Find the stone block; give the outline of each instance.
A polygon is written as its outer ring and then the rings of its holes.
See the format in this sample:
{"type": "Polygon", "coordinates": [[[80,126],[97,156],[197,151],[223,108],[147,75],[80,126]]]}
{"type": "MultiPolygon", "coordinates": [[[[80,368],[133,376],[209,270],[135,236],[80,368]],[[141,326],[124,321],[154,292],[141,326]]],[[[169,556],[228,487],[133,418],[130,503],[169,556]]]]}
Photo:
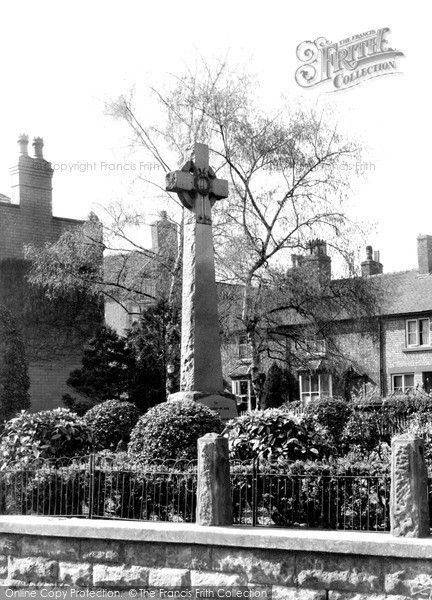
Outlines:
{"type": "Polygon", "coordinates": [[[149,580],[148,585],[155,587],[179,587],[190,586],[190,572],[186,569],[177,569],[161,568],[159,569],[151,569],[149,572],[149,580]]]}
{"type": "Polygon", "coordinates": [[[56,583],[58,576],[58,562],[44,558],[28,557],[25,558],[9,557],[9,561],[8,568],[9,578],[27,583],[36,583],[43,584],[56,583]]]}
{"type": "Polygon", "coordinates": [[[151,567],[159,567],[166,564],[166,545],[159,543],[133,542],[135,543],[128,543],[125,548],[125,563],[130,564],[151,567]]]}
{"type": "Polygon", "coordinates": [[[424,458],[424,440],[411,434],[404,434],[392,439],[391,490],[390,508],[391,532],[393,536],[416,537],[427,537],[430,533],[428,495],[428,479],[427,470],[424,458]]]}
{"type": "Polygon", "coordinates": [[[68,561],[79,560],[80,556],[79,549],[79,540],[75,539],[64,539],[51,537],[37,536],[24,536],[22,540],[22,555],[29,557],[33,556],[38,557],[44,557],[59,560],[64,560],[68,561]]]}
{"type": "Polygon", "coordinates": [[[223,526],[232,525],[233,521],[232,510],[231,487],[228,442],[227,438],[215,433],[210,433],[198,439],[198,476],[197,499],[197,524],[207,526],[223,526]]]}
{"type": "Polygon", "coordinates": [[[248,583],[246,574],[236,574],[220,573],[205,571],[197,571],[191,570],[191,586],[214,586],[229,587],[246,586],[248,583]]]}
{"type": "Polygon", "coordinates": [[[182,568],[198,570],[211,570],[210,550],[209,546],[173,544],[168,544],[166,548],[166,567],[173,568],[182,568]]]}
{"type": "Polygon", "coordinates": [[[429,598],[429,592],[432,597],[432,562],[425,560],[410,560],[386,559],[384,568],[385,576],[385,592],[388,594],[399,594],[421,598],[423,593],[425,598],[429,598]]]}
{"type": "Polygon", "coordinates": [[[282,584],[287,586],[295,584],[295,557],[294,553],[259,550],[243,550],[219,547],[214,547],[211,553],[211,570],[220,571],[231,573],[244,573],[247,577],[249,582],[263,584],[282,584]]]}
{"type": "Polygon", "coordinates": [[[59,583],[73,586],[84,587],[90,587],[93,583],[93,566],[89,563],[79,563],[59,562],[59,583]]]}
{"type": "Polygon", "coordinates": [[[195,391],[182,391],[174,393],[169,396],[169,401],[184,400],[191,400],[203,404],[219,414],[223,421],[227,421],[238,416],[237,404],[235,398],[232,394],[224,392],[219,392],[215,393],[195,391]]]}
{"type": "Polygon", "coordinates": [[[277,586],[273,585],[272,588],[271,600],[327,600],[327,592],[324,590],[312,590],[295,588],[291,588],[283,586],[277,586]]]}
{"type": "Polygon", "coordinates": [[[86,539],[81,541],[81,550],[80,557],[82,561],[93,563],[122,563],[124,559],[124,544],[115,540],[86,539]]]}
{"type": "Polygon", "coordinates": [[[9,555],[19,556],[21,553],[21,539],[18,535],[16,536],[8,536],[0,535],[0,554],[9,555]]]}
{"type": "Polygon", "coordinates": [[[93,570],[93,585],[96,586],[117,587],[138,586],[147,586],[149,574],[148,569],[135,565],[128,566],[122,565],[94,565],[93,570]]]}
{"type": "Polygon", "coordinates": [[[323,589],[358,592],[374,592],[381,593],[384,589],[384,584],[380,560],[364,557],[336,555],[307,554],[303,553],[296,556],[297,583],[301,588],[323,589]]]}

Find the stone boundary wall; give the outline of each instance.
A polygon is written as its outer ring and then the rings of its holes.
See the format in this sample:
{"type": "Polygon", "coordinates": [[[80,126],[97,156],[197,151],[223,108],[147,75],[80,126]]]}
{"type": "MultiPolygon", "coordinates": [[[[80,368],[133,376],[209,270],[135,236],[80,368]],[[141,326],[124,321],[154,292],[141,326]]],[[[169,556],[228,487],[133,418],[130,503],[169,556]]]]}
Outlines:
{"type": "Polygon", "coordinates": [[[104,588],[160,586],[271,586],[273,600],[407,600],[413,598],[428,598],[432,585],[432,539],[395,538],[385,534],[233,527],[206,527],[190,524],[171,524],[146,522],[92,521],[42,517],[0,517],[0,585],[22,587],[31,585],[92,587],[97,586],[104,588]]]}

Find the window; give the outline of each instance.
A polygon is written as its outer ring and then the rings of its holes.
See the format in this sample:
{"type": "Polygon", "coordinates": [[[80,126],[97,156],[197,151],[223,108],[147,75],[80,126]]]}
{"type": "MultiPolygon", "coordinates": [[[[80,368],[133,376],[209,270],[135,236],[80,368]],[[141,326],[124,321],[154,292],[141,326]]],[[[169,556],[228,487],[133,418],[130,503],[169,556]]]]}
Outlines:
{"type": "Polygon", "coordinates": [[[236,397],[240,410],[254,410],[256,407],[256,399],[253,393],[252,388],[252,384],[250,379],[241,379],[237,380],[232,380],[232,392],[236,397]]]}
{"type": "Polygon", "coordinates": [[[248,335],[246,334],[240,334],[239,337],[238,345],[239,359],[245,359],[249,357],[250,353],[248,335]]]}
{"type": "Polygon", "coordinates": [[[392,391],[395,393],[408,393],[414,389],[414,373],[409,373],[407,374],[398,374],[392,375],[392,391]]]}
{"type": "Polygon", "coordinates": [[[300,376],[300,393],[302,405],[305,406],[311,401],[326,397],[330,397],[332,394],[332,376],[327,373],[323,373],[319,374],[306,374],[300,376]]]}
{"type": "Polygon", "coordinates": [[[408,347],[421,346],[430,346],[430,322],[429,317],[425,319],[411,319],[406,321],[406,343],[408,347]]]}

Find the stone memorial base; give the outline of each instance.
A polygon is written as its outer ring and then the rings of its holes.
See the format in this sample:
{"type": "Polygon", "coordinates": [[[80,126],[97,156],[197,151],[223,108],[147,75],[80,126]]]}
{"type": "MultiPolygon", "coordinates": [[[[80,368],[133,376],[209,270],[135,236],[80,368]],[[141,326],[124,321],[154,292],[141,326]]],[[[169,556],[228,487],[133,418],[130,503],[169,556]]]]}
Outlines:
{"type": "Polygon", "coordinates": [[[218,413],[224,421],[238,417],[238,412],[235,397],[231,394],[224,392],[211,392],[189,391],[181,391],[170,395],[169,396],[168,401],[185,400],[192,400],[203,404],[218,413]]]}

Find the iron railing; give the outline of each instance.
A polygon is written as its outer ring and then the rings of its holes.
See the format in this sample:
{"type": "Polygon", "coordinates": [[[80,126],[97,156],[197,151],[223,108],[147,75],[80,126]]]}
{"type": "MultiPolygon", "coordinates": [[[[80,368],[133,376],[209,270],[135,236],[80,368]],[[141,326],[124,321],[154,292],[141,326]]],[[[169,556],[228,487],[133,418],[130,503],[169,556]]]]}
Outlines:
{"type": "Polygon", "coordinates": [[[148,520],[190,522],[195,521],[197,476],[196,461],[169,461],[145,463],[133,463],[128,459],[93,455],[69,459],[40,460],[29,463],[18,462],[5,465],[0,471],[0,514],[43,515],[94,518],[148,520]]]}
{"type": "MultiPolygon", "coordinates": [[[[0,514],[44,515],[69,517],[194,522],[196,510],[197,468],[196,461],[168,461],[143,464],[113,455],[107,456],[93,455],[70,459],[40,460],[29,463],[20,462],[5,464],[0,470],[0,514]]],[[[253,461],[244,462],[232,461],[231,476],[234,523],[253,526],[303,527],[346,530],[387,531],[389,527],[390,476],[385,473],[381,475],[340,475],[329,467],[319,471],[316,467],[253,461]]]]}
{"type": "Polygon", "coordinates": [[[390,487],[390,474],[376,476],[366,475],[343,475],[322,470],[319,474],[315,469],[311,472],[296,472],[288,465],[273,464],[266,462],[253,461],[246,463],[237,462],[232,465],[232,489],[234,520],[236,524],[255,526],[302,527],[329,529],[367,531],[388,531],[390,527],[389,513],[390,487]]]}

